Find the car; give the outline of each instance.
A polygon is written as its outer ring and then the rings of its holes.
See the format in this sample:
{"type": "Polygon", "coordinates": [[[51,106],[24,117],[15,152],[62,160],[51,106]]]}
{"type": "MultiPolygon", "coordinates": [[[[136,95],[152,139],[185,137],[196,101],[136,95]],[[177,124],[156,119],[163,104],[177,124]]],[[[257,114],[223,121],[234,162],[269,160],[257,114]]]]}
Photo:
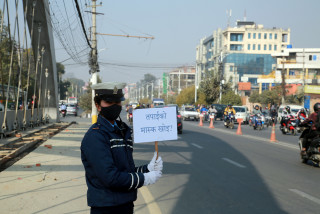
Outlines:
{"type": "Polygon", "coordinates": [[[68,114],[72,115],[77,116],[77,105],[76,104],[72,104],[68,103],[67,106],[67,110],[66,108],[67,112],[67,115],[70,115],[68,114]]]}
{"type": "Polygon", "coordinates": [[[132,107],[134,110],[137,106],[139,104],[135,102],[134,103],[130,103],[128,104],[133,106],[132,107]]]}
{"type": "Polygon", "coordinates": [[[198,113],[194,106],[190,106],[182,106],[180,110],[180,112],[182,120],[194,120],[198,121],[199,119],[199,111],[198,113]]]}
{"type": "Polygon", "coordinates": [[[177,128],[178,134],[182,134],[183,126],[180,113],[179,110],[179,108],[177,104],[168,104],[164,106],[154,106],[154,108],[159,108],[172,107],[176,107],[177,119],[177,128]]]}
{"type": "Polygon", "coordinates": [[[236,113],[235,118],[237,122],[237,119],[242,119],[243,123],[244,124],[248,124],[249,122],[248,117],[249,119],[248,108],[245,106],[233,106],[234,110],[235,108],[236,113]]]}
{"type": "Polygon", "coordinates": [[[221,121],[224,120],[224,111],[227,106],[228,105],[218,104],[211,104],[216,107],[214,108],[217,110],[216,119],[220,119],[221,121]]]}

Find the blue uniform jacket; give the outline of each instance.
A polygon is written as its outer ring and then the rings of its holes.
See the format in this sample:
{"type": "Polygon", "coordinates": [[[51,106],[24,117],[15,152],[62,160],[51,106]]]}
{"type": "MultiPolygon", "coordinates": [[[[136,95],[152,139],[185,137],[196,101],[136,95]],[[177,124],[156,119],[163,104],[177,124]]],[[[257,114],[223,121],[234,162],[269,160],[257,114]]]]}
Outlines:
{"type": "MultiPolygon", "coordinates": [[[[93,124],[83,138],[81,146],[81,157],[85,170],[86,181],[88,187],[87,196],[88,206],[95,207],[115,206],[134,201],[137,199],[137,188],[140,188],[144,182],[144,173],[148,172],[147,165],[135,167],[132,154],[133,152],[133,145],[131,135],[131,129],[123,122],[123,137],[119,128],[115,126],[113,127],[106,119],[99,115],[97,123],[93,124]]],[[[121,121],[116,121],[119,127],[121,127],[121,121]]]]}

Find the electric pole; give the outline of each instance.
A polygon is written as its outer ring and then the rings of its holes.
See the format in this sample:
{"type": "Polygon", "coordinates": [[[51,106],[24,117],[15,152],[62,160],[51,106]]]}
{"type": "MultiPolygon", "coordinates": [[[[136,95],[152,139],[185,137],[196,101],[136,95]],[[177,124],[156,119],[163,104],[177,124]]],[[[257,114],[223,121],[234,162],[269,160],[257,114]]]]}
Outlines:
{"type": "Polygon", "coordinates": [[[285,61],[284,63],[284,57],[282,57],[282,71],[281,73],[282,81],[281,85],[282,89],[282,105],[286,104],[285,103],[285,97],[286,93],[285,86],[285,78],[284,65],[285,61]]]}
{"type": "MultiPolygon", "coordinates": [[[[97,53],[97,48],[96,29],[96,9],[97,5],[96,4],[96,0],[92,0],[92,5],[88,7],[92,7],[92,45],[90,65],[91,81],[92,85],[97,84],[98,73],[96,72],[99,72],[98,66],[97,53]]],[[[95,94],[95,90],[92,89],[92,124],[96,123],[97,121],[97,110],[94,101],[95,94]]],[[[100,5],[97,6],[101,6],[101,3],[100,5]]]]}

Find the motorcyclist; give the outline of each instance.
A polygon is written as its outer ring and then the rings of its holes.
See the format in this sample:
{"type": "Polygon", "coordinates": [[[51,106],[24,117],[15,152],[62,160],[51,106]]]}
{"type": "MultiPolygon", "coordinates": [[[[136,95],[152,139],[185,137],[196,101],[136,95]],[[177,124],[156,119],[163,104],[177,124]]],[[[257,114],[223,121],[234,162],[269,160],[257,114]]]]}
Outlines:
{"type": "Polygon", "coordinates": [[[132,114],[133,110],[132,106],[133,105],[129,104],[127,112],[128,112],[127,117],[128,121],[130,118],[130,114],[132,114]]]}
{"type": "Polygon", "coordinates": [[[67,107],[62,101],[61,107],[60,105],[60,110],[63,115],[64,118],[66,114],[66,111],[67,107]]]}
{"type": "Polygon", "coordinates": [[[225,122],[226,122],[228,118],[228,115],[231,114],[235,115],[236,113],[235,109],[233,108],[231,104],[228,104],[224,111],[224,116],[225,114],[224,121],[225,122]]]}
{"type": "Polygon", "coordinates": [[[254,114],[253,121],[253,126],[255,126],[257,117],[258,115],[262,116],[262,111],[261,113],[260,106],[258,105],[256,105],[252,112],[253,116],[254,114]]]}
{"type": "Polygon", "coordinates": [[[309,146],[309,144],[308,139],[312,139],[319,136],[320,132],[320,103],[315,103],[313,109],[314,107],[314,112],[303,122],[300,125],[300,126],[304,126],[312,122],[310,132],[303,137],[302,148],[301,155],[306,155],[306,152],[309,146]]]}
{"type": "Polygon", "coordinates": [[[272,117],[274,121],[273,121],[275,125],[277,123],[277,119],[278,115],[277,111],[274,107],[271,112],[271,119],[272,117]]]}
{"type": "Polygon", "coordinates": [[[211,105],[208,111],[210,113],[215,113],[216,115],[217,111],[214,105],[211,105]]]}
{"type": "Polygon", "coordinates": [[[297,125],[299,125],[301,121],[302,118],[303,120],[306,119],[306,113],[304,108],[303,108],[299,110],[297,114],[297,120],[296,121],[297,125]]]}
{"type": "Polygon", "coordinates": [[[204,116],[206,117],[203,119],[207,120],[208,119],[208,115],[206,114],[205,113],[208,112],[208,109],[204,106],[206,105],[203,105],[200,111],[200,114],[204,113],[204,116]]]}
{"type": "Polygon", "coordinates": [[[284,110],[282,111],[280,124],[282,125],[280,126],[283,126],[283,122],[286,126],[286,127],[288,126],[288,122],[291,117],[295,117],[294,116],[291,112],[291,110],[290,106],[286,106],[284,110]]]}

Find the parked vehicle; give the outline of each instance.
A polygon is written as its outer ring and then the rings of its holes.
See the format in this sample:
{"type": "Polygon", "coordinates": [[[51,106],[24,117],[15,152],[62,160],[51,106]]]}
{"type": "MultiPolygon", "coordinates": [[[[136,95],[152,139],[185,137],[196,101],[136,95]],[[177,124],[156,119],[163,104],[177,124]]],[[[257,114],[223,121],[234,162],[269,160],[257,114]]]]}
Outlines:
{"type": "MultiPolygon", "coordinates": [[[[302,162],[303,163],[307,163],[310,159],[314,165],[318,165],[319,167],[320,159],[320,138],[315,138],[311,139],[308,139],[308,140],[310,144],[308,145],[310,145],[305,154],[306,155],[300,154],[302,162]]],[[[299,139],[299,143],[300,151],[302,151],[302,144],[304,136],[310,132],[312,123],[311,123],[302,128],[304,128],[304,129],[299,139]]]]}
{"type": "Polygon", "coordinates": [[[233,129],[234,128],[235,116],[233,114],[229,114],[227,117],[227,119],[224,123],[224,125],[226,128],[230,128],[233,129]]]}
{"type": "Polygon", "coordinates": [[[72,104],[68,103],[67,105],[67,109],[66,112],[67,110],[66,114],[68,115],[72,115],[77,116],[77,108],[76,104],[72,104]]]}
{"type": "Polygon", "coordinates": [[[221,121],[224,120],[224,111],[227,106],[222,104],[211,104],[216,107],[215,108],[217,111],[216,115],[216,119],[220,119],[221,121]]]}
{"type": "Polygon", "coordinates": [[[236,111],[235,120],[237,123],[237,119],[242,119],[243,123],[243,124],[247,124],[249,123],[248,116],[248,110],[246,106],[233,106],[233,107],[235,110],[236,111]]]}
{"type": "Polygon", "coordinates": [[[164,99],[159,98],[155,98],[152,100],[152,104],[155,106],[162,106],[162,108],[165,104],[164,99]]]}
{"type": "Polygon", "coordinates": [[[182,106],[180,112],[181,116],[183,120],[194,120],[198,121],[199,119],[199,112],[197,112],[195,108],[192,106],[182,106]]]}

